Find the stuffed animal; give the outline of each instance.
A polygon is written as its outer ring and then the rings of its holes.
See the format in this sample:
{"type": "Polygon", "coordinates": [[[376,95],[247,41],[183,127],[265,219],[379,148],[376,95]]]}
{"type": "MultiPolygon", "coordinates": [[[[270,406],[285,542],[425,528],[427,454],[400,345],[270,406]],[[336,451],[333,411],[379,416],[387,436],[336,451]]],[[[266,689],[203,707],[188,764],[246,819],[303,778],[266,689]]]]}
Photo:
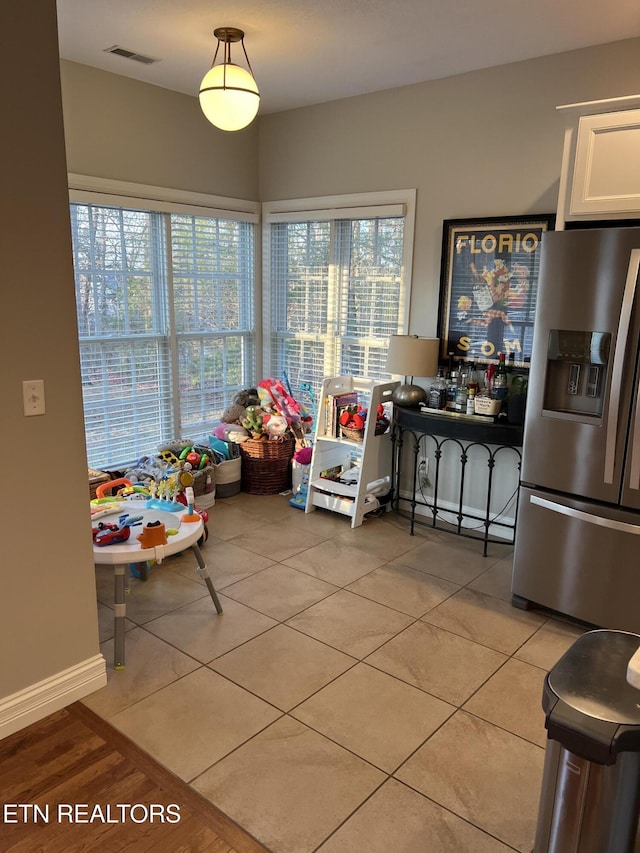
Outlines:
{"type": "Polygon", "coordinates": [[[284,416],[289,426],[296,425],[301,425],[304,432],[306,428],[311,426],[311,417],[304,407],[289,394],[282,381],[269,378],[258,383],[258,392],[263,408],[273,409],[275,413],[284,416]]]}
{"type": "Polygon", "coordinates": [[[267,433],[271,439],[283,436],[286,433],[288,426],[287,420],[284,416],[271,414],[265,424],[267,433]]]}
{"type": "Polygon", "coordinates": [[[263,434],[263,419],[266,412],[259,406],[249,406],[247,409],[247,414],[241,425],[250,433],[250,435],[255,438],[263,434]]]}
{"type": "Polygon", "coordinates": [[[226,424],[241,424],[244,419],[247,415],[246,407],[238,403],[233,403],[224,410],[221,417],[221,421],[226,424]]]}
{"type": "Polygon", "coordinates": [[[218,439],[225,441],[231,441],[238,443],[245,441],[249,438],[249,433],[242,425],[234,423],[220,423],[214,430],[214,436],[218,439]]]}
{"type": "Polygon", "coordinates": [[[312,459],[313,447],[305,446],[295,451],[293,458],[295,461],[302,465],[309,465],[312,459]]]}
{"type": "Polygon", "coordinates": [[[260,400],[257,388],[249,388],[239,391],[234,398],[234,403],[241,406],[246,409],[252,406],[260,406],[260,400]]]}

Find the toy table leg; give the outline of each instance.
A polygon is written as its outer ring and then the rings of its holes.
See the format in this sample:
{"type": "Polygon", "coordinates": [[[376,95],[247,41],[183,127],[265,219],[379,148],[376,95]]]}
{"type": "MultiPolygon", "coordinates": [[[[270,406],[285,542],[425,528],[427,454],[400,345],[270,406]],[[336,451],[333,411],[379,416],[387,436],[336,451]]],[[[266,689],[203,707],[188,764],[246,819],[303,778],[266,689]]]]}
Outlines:
{"type": "Polygon", "coordinates": [[[114,565],[114,670],[124,669],[125,661],[125,615],[126,611],[125,596],[125,583],[127,566],[123,564],[114,565]]]}
{"type": "Polygon", "coordinates": [[[212,582],[209,576],[207,568],[200,551],[198,544],[194,543],[191,547],[192,547],[198,563],[197,573],[202,577],[206,584],[218,614],[222,614],[223,610],[212,582]]]}

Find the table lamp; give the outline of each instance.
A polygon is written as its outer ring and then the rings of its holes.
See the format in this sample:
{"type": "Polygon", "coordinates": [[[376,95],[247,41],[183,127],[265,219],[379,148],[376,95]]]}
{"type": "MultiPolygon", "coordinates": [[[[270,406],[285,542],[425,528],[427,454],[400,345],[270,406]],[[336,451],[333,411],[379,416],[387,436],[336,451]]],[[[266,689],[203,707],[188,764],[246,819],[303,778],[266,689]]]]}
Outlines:
{"type": "Polygon", "coordinates": [[[391,335],[389,341],[386,369],[389,373],[398,375],[411,376],[411,382],[401,385],[394,390],[392,400],[396,405],[408,407],[416,407],[427,400],[427,391],[419,385],[412,384],[414,376],[428,377],[437,375],[440,340],[408,335],[391,335]]]}

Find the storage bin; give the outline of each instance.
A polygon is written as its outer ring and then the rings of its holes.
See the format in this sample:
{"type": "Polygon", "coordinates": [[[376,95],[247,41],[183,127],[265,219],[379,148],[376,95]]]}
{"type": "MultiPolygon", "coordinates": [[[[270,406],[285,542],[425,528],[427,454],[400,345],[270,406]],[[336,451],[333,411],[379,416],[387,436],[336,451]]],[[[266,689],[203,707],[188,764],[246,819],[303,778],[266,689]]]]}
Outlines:
{"type": "Polygon", "coordinates": [[[239,493],[241,488],[241,473],[242,461],[241,457],[238,457],[218,463],[213,466],[216,498],[227,498],[239,493]]]}

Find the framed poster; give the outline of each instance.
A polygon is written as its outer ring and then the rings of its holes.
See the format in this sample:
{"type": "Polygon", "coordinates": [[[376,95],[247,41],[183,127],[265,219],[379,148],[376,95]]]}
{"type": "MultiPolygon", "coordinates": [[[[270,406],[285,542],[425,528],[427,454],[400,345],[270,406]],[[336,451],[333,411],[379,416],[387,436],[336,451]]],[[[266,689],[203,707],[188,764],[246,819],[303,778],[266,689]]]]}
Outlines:
{"type": "Polygon", "coordinates": [[[498,361],[498,352],[516,356],[511,363],[517,367],[528,367],[531,358],[540,258],[541,239],[544,232],[553,228],[556,216],[550,214],[534,216],[445,220],[443,224],[443,240],[440,293],[439,336],[441,343],[441,358],[471,359],[480,362],[498,361]]]}

